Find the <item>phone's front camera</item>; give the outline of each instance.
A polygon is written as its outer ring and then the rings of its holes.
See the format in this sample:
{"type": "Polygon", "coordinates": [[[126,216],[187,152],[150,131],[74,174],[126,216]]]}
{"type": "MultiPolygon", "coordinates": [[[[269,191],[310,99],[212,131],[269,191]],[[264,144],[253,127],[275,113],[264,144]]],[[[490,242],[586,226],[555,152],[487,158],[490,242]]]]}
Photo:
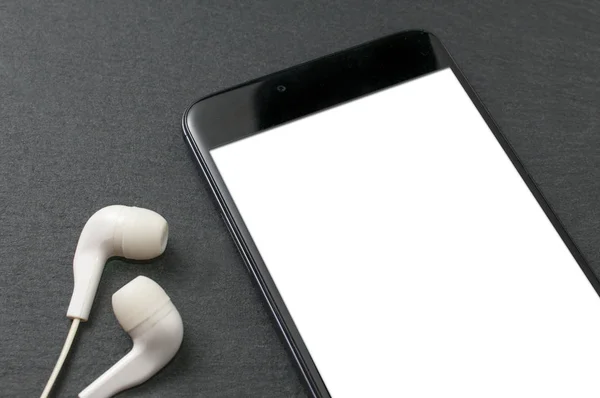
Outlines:
{"type": "Polygon", "coordinates": [[[278,92],[285,92],[287,88],[285,87],[287,86],[282,85],[278,85],[276,88],[278,92]]]}

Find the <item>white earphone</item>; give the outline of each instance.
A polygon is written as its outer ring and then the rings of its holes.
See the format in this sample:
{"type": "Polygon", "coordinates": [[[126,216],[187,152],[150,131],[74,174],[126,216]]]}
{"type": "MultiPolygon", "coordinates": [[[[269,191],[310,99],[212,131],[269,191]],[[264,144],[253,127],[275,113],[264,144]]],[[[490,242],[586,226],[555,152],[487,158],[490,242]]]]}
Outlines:
{"type": "Polygon", "coordinates": [[[112,298],[113,310],[120,324],[125,331],[129,333],[133,341],[133,348],[129,353],[80,393],[79,398],[105,398],[110,397],[119,392],[142,383],[150,378],[167,364],[175,355],[179,349],[183,336],[183,326],[181,316],[163,289],[155,281],[143,276],[138,276],[115,293],[112,298]]]}
{"type": "MultiPolygon", "coordinates": [[[[134,207],[116,205],[106,207],[96,212],[86,223],[79,238],[73,262],[74,278],[74,288],[67,314],[73,321],[57,363],[40,398],[48,397],[72,344],[80,322],[87,322],[106,261],[116,256],[137,260],[149,260],[163,254],[168,238],[168,224],[162,216],[150,210],[134,207]]],[[[80,397],[107,398],[118,392],[144,382],[169,362],[181,346],[183,331],[181,317],[163,289],[149,278],[138,277],[123,287],[113,295],[113,309],[120,324],[132,337],[134,346],[131,352],[81,393],[80,397]]]]}
{"type": "Polygon", "coordinates": [[[92,215],[85,225],[80,236],[73,261],[74,281],[74,288],[67,314],[69,318],[87,321],[106,261],[111,257],[117,256],[137,260],[149,260],[162,254],[166,248],[168,237],[168,225],[166,220],[157,213],[147,209],[117,205],[103,208],[92,215]]]}

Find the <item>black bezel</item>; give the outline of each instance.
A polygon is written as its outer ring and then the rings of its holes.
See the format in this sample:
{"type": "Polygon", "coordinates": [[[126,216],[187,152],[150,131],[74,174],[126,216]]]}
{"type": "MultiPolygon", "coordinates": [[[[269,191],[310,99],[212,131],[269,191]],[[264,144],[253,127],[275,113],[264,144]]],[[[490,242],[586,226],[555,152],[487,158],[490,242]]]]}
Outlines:
{"type": "Polygon", "coordinates": [[[446,50],[436,37],[425,31],[408,31],[392,35],[257,79],[200,99],[189,107],[184,114],[182,122],[184,135],[214,194],[229,229],[246,265],[255,279],[312,395],[316,397],[330,397],[326,387],[257,249],[210,155],[210,150],[229,143],[397,84],[449,67],[454,73],[559,234],[596,291],[600,296],[600,283],[569,235],[497,126],[446,50]]]}

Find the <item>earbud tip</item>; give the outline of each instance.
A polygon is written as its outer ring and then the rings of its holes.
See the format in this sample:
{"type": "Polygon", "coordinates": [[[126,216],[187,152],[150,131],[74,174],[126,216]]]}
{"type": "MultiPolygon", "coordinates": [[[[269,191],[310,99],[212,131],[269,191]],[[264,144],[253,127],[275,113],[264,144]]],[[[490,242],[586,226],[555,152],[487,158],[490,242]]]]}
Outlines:
{"type": "Polygon", "coordinates": [[[162,288],[153,280],[144,276],[138,276],[113,294],[112,299],[113,310],[118,321],[124,330],[128,332],[150,317],[164,306],[170,302],[170,298],[162,288]]]}
{"type": "Polygon", "coordinates": [[[156,257],[162,254],[166,248],[168,237],[168,223],[162,216],[155,212],[147,209],[131,207],[123,229],[123,233],[122,248],[124,257],[132,259],[143,260],[148,260],[156,257]]]}

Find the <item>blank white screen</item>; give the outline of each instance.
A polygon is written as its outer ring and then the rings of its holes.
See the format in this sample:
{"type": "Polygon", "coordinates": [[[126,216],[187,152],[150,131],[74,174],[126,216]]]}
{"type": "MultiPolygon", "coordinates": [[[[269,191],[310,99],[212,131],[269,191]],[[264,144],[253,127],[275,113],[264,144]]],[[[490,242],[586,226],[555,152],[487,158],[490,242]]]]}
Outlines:
{"type": "Polygon", "coordinates": [[[335,397],[597,397],[600,389],[600,300],[452,72],[446,69],[211,151],[212,156],[331,394],[335,397]]]}

